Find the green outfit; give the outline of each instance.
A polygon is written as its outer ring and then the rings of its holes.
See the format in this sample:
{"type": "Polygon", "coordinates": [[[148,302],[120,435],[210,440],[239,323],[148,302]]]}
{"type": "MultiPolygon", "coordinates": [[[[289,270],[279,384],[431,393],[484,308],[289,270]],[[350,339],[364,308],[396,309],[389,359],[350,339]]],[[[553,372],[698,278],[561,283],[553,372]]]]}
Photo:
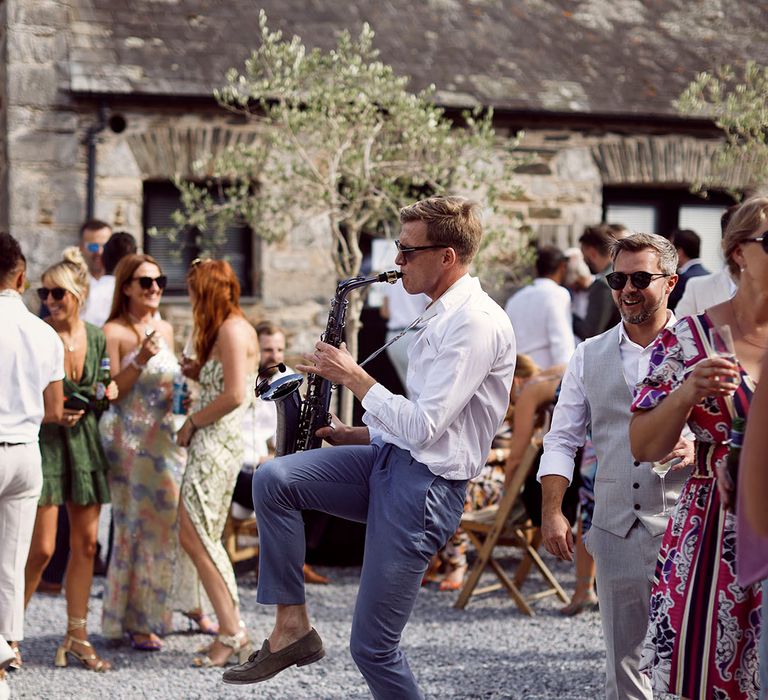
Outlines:
{"type": "MultiPolygon", "coordinates": [[[[42,458],[43,484],[39,505],[60,505],[68,501],[82,506],[110,502],[110,494],[107,475],[109,467],[102,447],[98,423],[98,414],[88,409],[75,426],[69,428],[49,423],[41,425],[40,446],[42,458]]],[[[93,400],[101,361],[106,356],[106,339],[101,329],[85,322],[87,346],[82,376],[77,383],[69,378],[64,378],[64,395],[69,396],[74,392],[93,400]]]]}

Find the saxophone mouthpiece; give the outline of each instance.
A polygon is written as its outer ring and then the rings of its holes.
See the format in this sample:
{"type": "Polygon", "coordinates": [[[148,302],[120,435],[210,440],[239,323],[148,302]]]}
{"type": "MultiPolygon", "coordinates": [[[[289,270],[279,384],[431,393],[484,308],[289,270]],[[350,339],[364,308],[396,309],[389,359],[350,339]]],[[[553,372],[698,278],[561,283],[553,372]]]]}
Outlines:
{"type": "Polygon", "coordinates": [[[395,270],[391,270],[383,273],[379,276],[379,281],[393,284],[399,279],[403,277],[402,272],[395,270]]]}

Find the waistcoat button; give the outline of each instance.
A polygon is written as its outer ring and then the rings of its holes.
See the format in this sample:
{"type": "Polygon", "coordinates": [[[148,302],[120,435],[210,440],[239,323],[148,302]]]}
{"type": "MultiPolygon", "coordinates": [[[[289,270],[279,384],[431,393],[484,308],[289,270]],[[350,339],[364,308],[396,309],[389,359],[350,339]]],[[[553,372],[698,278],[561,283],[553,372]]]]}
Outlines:
{"type": "Polygon", "coordinates": [[[633,460],[635,461],[633,463],[635,467],[640,466],[641,462],[637,460],[633,460]]]}
{"type": "Polygon", "coordinates": [[[639,510],[641,509],[641,505],[639,504],[634,504],[634,508],[635,510],[639,510]]]}
{"type": "Polygon", "coordinates": [[[638,489],[640,485],[638,485],[640,484],[636,482],[632,484],[634,489],[638,489]]]}

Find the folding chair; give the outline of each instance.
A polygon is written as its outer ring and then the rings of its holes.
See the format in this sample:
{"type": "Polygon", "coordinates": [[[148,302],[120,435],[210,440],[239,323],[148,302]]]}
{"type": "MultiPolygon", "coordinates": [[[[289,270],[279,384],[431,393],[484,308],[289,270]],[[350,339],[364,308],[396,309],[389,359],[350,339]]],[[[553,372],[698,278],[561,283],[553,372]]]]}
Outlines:
{"type": "Polygon", "coordinates": [[[234,563],[257,557],[259,553],[258,534],[255,517],[248,518],[244,520],[234,518],[230,511],[226,521],[222,537],[225,549],[232,563],[234,563]],[[239,539],[241,536],[250,539],[253,544],[241,546],[239,539]]]}
{"type": "Polygon", "coordinates": [[[530,604],[538,599],[555,594],[566,604],[569,600],[565,592],[538,553],[537,548],[541,541],[540,529],[532,524],[519,497],[527,476],[535,464],[540,445],[532,441],[499,503],[474,512],[465,513],[459,525],[468,535],[477,551],[477,559],[454,605],[457,609],[464,609],[471,596],[505,588],[520,610],[528,616],[535,616],[530,604]],[[510,578],[492,554],[496,545],[516,547],[526,553],[515,572],[514,577],[510,578]],[[526,597],[519,591],[532,566],[538,570],[549,586],[546,590],[526,597]],[[487,567],[491,567],[501,582],[477,589],[481,576],[487,567]]]}

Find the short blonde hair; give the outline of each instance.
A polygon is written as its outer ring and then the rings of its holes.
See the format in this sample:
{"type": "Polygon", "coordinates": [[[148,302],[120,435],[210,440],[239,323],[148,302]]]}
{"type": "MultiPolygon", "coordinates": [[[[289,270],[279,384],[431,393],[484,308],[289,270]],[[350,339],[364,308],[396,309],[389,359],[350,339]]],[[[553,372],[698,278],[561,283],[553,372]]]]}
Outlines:
{"type": "Polygon", "coordinates": [[[400,224],[422,220],[426,224],[428,238],[431,243],[443,245],[453,248],[462,264],[468,264],[476,254],[482,237],[482,225],[480,215],[481,207],[477,202],[458,196],[436,196],[419,201],[400,210],[400,224]]]}
{"type": "Polygon", "coordinates": [[[730,272],[736,278],[740,278],[740,267],[733,257],[736,250],[746,239],[765,232],[763,229],[768,226],[768,196],[756,196],[748,199],[733,213],[726,228],[722,242],[722,250],[730,272]]]}
{"type": "Polygon", "coordinates": [[[46,269],[40,278],[64,289],[72,294],[78,302],[79,308],[83,307],[87,299],[89,290],[89,280],[88,269],[79,247],[72,246],[65,249],[62,255],[62,260],[46,269]]]}
{"type": "Polygon", "coordinates": [[[614,241],[611,245],[611,258],[614,264],[620,252],[624,251],[631,252],[640,252],[647,249],[653,250],[657,255],[661,271],[668,275],[675,275],[678,265],[678,255],[675,247],[668,239],[656,234],[637,232],[614,241]]]}

